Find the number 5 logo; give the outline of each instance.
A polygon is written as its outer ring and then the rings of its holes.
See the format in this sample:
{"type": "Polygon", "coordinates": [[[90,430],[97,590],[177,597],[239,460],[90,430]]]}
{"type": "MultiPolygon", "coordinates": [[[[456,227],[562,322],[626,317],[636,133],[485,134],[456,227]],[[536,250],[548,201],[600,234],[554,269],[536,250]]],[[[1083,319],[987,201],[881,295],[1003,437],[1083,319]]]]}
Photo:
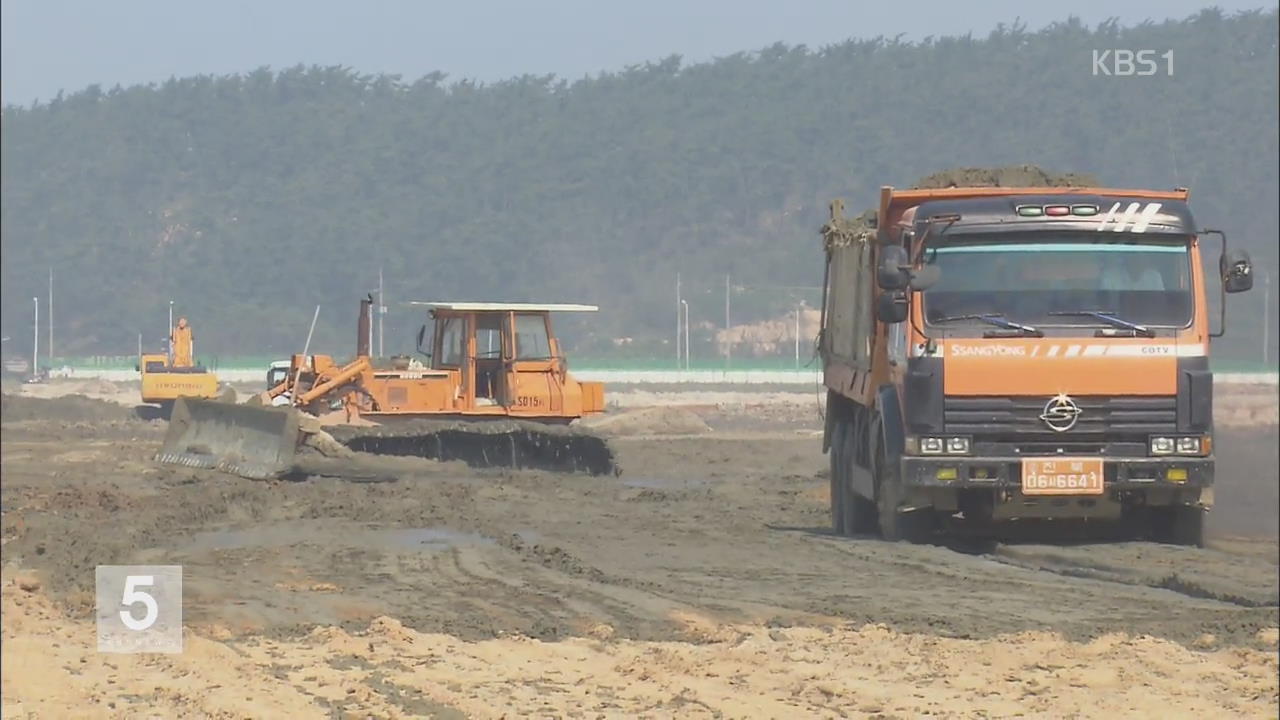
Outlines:
{"type": "Polygon", "coordinates": [[[143,631],[154,625],[158,617],[159,609],[157,602],[151,595],[135,588],[140,586],[149,587],[155,585],[154,576],[148,575],[128,575],[126,579],[121,605],[128,606],[142,603],[145,607],[145,615],[140,619],[135,618],[131,610],[120,610],[119,615],[122,622],[130,629],[136,631],[143,631]]]}
{"type": "Polygon", "coordinates": [[[95,570],[96,591],[95,596],[99,652],[120,653],[181,653],[183,645],[182,608],[182,567],[178,565],[98,565],[95,570]]]}

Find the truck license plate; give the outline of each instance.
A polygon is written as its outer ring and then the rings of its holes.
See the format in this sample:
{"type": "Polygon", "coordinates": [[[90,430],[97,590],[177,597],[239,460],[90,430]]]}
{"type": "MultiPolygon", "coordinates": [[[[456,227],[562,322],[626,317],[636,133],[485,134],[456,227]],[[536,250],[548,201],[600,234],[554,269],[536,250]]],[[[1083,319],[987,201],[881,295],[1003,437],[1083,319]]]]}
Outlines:
{"type": "Polygon", "coordinates": [[[1101,495],[1104,491],[1104,479],[1103,460],[1099,458],[1058,457],[1050,458],[1023,459],[1022,464],[1022,490],[1024,495],[1101,495]]]}

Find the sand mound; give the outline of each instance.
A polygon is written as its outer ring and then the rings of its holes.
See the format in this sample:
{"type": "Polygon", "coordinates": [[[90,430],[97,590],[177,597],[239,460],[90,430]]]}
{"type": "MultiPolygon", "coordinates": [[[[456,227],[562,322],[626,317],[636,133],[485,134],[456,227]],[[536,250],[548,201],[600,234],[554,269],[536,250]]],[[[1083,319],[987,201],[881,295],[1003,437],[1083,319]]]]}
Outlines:
{"type": "Polygon", "coordinates": [[[574,424],[607,436],[664,435],[685,435],[706,433],[712,430],[699,416],[688,410],[677,407],[650,407],[585,418],[574,424]]]}
{"type": "Polygon", "coordinates": [[[114,382],[99,378],[80,378],[78,379],[55,379],[48,382],[25,384],[19,385],[11,391],[15,394],[20,394],[27,397],[47,399],[75,395],[107,401],[131,407],[139,403],[138,382],[114,382]]]}
{"type": "Polygon", "coordinates": [[[12,394],[5,394],[0,402],[0,420],[7,423],[35,420],[79,421],[105,422],[110,421],[129,420],[135,417],[132,411],[116,403],[75,394],[46,399],[12,394]]]}
{"type": "Polygon", "coordinates": [[[113,382],[99,378],[88,378],[84,379],[60,379],[51,381],[47,384],[51,390],[61,394],[76,394],[92,397],[96,395],[112,395],[122,390],[121,386],[113,382]]]}
{"type": "MultiPolygon", "coordinates": [[[[188,628],[182,653],[160,661],[148,656],[93,653],[94,626],[69,616],[37,589],[26,590],[16,578],[3,581],[4,640],[4,717],[130,716],[313,717],[336,715],[359,717],[848,717],[1170,717],[1231,717],[1273,717],[1277,695],[1274,630],[1258,634],[1272,649],[1219,648],[1189,649],[1166,640],[1111,634],[1080,644],[1046,632],[1026,632],[977,641],[904,633],[879,625],[772,628],[755,625],[724,625],[699,618],[678,617],[694,641],[646,641],[574,637],[551,643],[516,634],[478,642],[418,631],[393,617],[379,616],[363,631],[321,626],[298,638],[255,637],[232,645],[221,640],[222,626],[188,628]]],[[[609,626],[595,625],[593,635],[612,635],[609,626]]]]}

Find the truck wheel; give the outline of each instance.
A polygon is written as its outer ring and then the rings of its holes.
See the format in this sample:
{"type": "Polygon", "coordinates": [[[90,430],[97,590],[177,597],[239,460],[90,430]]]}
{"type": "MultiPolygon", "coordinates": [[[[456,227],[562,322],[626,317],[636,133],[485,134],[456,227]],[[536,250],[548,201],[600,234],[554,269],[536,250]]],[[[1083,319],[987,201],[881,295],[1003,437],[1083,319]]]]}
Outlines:
{"type": "Polygon", "coordinates": [[[1198,506],[1177,505],[1156,509],[1152,522],[1153,538],[1158,542],[1170,544],[1197,547],[1204,547],[1204,520],[1206,512],[1198,506]]]}
{"type": "Polygon", "coordinates": [[[838,418],[833,421],[831,443],[829,449],[830,501],[832,529],[835,535],[842,536],[846,534],[844,504],[844,488],[846,484],[844,472],[844,466],[846,431],[847,423],[838,418]]]}
{"type": "Polygon", "coordinates": [[[888,541],[897,541],[901,540],[913,543],[920,543],[927,540],[932,530],[933,512],[925,510],[904,513],[899,511],[903,495],[898,464],[887,459],[882,437],[876,436],[876,477],[878,520],[881,537],[888,541]]]}
{"type": "Polygon", "coordinates": [[[858,445],[854,436],[856,431],[854,423],[845,423],[841,458],[842,472],[841,476],[842,500],[844,515],[844,534],[850,536],[875,533],[878,528],[878,513],[875,503],[859,494],[853,488],[852,477],[856,463],[856,449],[858,445]]]}

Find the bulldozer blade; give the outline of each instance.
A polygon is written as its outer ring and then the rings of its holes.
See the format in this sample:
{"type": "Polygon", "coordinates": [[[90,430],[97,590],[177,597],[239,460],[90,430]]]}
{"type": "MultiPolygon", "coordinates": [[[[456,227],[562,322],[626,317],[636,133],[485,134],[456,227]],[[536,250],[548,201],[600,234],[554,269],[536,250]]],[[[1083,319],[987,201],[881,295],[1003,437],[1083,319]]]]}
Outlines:
{"type": "Polygon", "coordinates": [[[293,465],[300,438],[299,424],[296,412],[286,408],[269,408],[190,398],[178,398],[174,403],[163,445],[154,459],[162,463],[218,470],[253,479],[271,479],[289,472],[293,465]]]}
{"type": "Polygon", "coordinates": [[[352,450],[376,454],[423,457],[443,461],[459,460],[473,467],[488,468],[496,467],[536,469],[558,472],[580,472],[594,475],[619,474],[612,451],[603,438],[575,428],[515,420],[459,421],[414,420],[368,427],[338,426],[329,429],[334,438],[352,450]]]}

